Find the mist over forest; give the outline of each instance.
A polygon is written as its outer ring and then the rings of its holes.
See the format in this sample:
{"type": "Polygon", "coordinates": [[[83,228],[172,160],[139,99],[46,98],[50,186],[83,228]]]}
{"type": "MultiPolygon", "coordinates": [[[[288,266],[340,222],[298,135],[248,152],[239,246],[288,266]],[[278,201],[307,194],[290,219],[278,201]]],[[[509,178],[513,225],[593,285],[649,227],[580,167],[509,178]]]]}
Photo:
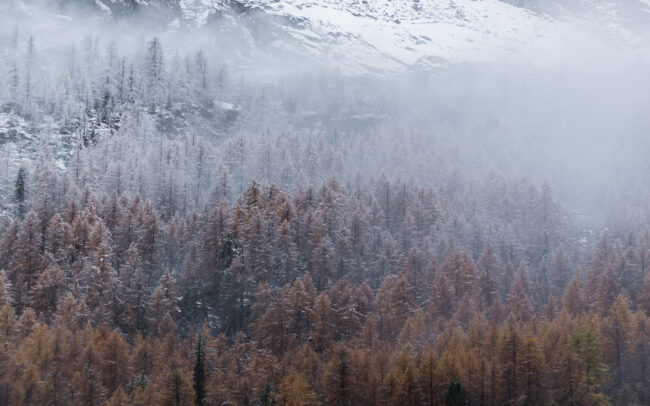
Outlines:
{"type": "Polygon", "coordinates": [[[14,405],[439,405],[642,405],[650,403],[650,187],[650,51],[650,3],[644,0],[528,0],[300,1],[291,0],[5,0],[0,5],[0,344],[0,404],[14,405]]]}

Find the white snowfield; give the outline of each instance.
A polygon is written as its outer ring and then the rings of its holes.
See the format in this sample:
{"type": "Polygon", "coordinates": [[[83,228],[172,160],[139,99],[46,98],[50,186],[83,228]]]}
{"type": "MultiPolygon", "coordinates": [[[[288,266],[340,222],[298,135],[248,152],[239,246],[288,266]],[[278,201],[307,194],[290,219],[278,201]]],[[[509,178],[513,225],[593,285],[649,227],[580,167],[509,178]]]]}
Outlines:
{"type": "MultiPolygon", "coordinates": [[[[200,30],[218,25],[249,40],[250,53],[275,57],[293,54],[348,73],[391,72],[413,67],[427,69],[450,63],[467,62],[489,62],[527,64],[542,66],[564,65],[576,61],[582,65],[622,57],[647,60],[650,32],[650,0],[93,0],[99,12],[112,18],[124,14],[113,10],[148,8],[155,11],[166,9],[167,28],[172,31],[185,27],[200,30]]],[[[40,0],[14,0],[25,13],[32,14],[31,5],[40,0]]],[[[59,21],[66,16],[57,15],[59,21]]]]}
{"type": "MultiPolygon", "coordinates": [[[[650,24],[650,0],[605,1],[599,0],[578,0],[559,2],[547,0],[513,0],[509,3],[497,0],[294,0],[251,0],[236,3],[250,11],[254,10],[275,17],[274,22],[296,41],[289,46],[299,47],[301,53],[335,65],[343,70],[383,71],[418,65],[435,67],[443,60],[449,62],[498,62],[531,63],[542,65],[562,63],[579,58],[605,58],[615,50],[644,51],[647,43],[644,34],[630,28],[628,14],[650,24]],[[530,9],[509,4],[529,5],[530,9]]],[[[219,0],[181,0],[180,4],[186,21],[190,21],[199,27],[205,24],[212,13],[228,14],[234,2],[219,0]]],[[[287,48],[287,41],[278,41],[274,46],[287,48]]]]}

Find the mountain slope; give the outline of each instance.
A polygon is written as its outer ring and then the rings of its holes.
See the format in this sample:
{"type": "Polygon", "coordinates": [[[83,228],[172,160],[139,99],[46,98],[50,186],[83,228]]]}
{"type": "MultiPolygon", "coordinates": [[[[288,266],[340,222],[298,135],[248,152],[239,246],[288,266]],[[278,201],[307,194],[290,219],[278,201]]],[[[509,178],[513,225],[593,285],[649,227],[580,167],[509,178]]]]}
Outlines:
{"type": "MultiPolygon", "coordinates": [[[[645,46],[650,18],[648,2],[644,0],[632,0],[621,2],[601,0],[551,1],[545,2],[517,0],[460,0],[438,1],[429,0],[397,1],[382,0],[366,1],[349,0],[337,1],[254,0],[240,1],[218,0],[179,0],[176,4],[182,13],[173,23],[202,27],[215,20],[263,15],[270,18],[272,27],[287,34],[293,41],[281,41],[271,45],[275,47],[287,47],[316,59],[327,59],[344,69],[381,70],[417,64],[436,65],[440,58],[450,61],[505,61],[547,63],[566,58],[585,51],[606,53],[621,45],[633,47],[645,46]]],[[[157,2],[138,0],[139,7],[162,8],[157,2]]],[[[116,2],[135,2],[132,0],[112,0],[116,2]]],[[[167,3],[168,10],[176,6],[167,3]]]]}
{"type": "MultiPolygon", "coordinates": [[[[445,62],[497,62],[532,63],[536,65],[551,65],[582,57],[608,58],[611,53],[646,48],[650,23],[648,0],[560,0],[548,1],[526,0],[411,0],[407,1],[373,0],[282,0],[59,0],[59,13],[65,14],[80,5],[108,19],[140,18],[137,24],[142,24],[141,16],[147,16],[146,21],[168,30],[189,29],[205,31],[216,30],[215,35],[232,35],[238,39],[245,38],[240,45],[242,52],[262,54],[272,59],[277,57],[306,58],[313,62],[350,73],[383,72],[413,67],[434,68],[445,62]]],[[[14,0],[22,9],[31,7],[39,1],[14,0]]]]}

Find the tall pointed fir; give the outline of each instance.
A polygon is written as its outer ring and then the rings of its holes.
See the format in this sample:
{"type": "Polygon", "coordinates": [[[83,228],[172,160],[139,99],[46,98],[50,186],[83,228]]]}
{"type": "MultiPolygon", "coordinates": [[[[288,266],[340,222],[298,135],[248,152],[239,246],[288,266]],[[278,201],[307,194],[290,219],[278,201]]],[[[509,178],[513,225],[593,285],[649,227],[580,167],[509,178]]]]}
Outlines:
{"type": "Polygon", "coordinates": [[[19,168],[15,183],[14,202],[15,200],[17,214],[21,220],[24,218],[25,210],[25,201],[26,195],[25,190],[26,174],[25,167],[21,165],[21,167],[19,168]]]}
{"type": "Polygon", "coordinates": [[[202,331],[197,332],[196,347],[194,354],[193,386],[195,394],[194,401],[194,405],[199,406],[204,406],[206,399],[206,389],[205,352],[205,346],[202,331]]]}

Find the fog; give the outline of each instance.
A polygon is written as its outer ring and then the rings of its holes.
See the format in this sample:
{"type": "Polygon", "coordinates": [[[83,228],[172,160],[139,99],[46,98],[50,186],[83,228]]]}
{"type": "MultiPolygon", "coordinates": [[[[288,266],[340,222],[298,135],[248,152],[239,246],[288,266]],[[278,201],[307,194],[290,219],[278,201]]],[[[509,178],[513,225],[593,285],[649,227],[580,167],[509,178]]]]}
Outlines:
{"type": "MultiPolygon", "coordinates": [[[[210,144],[215,156],[222,156],[230,140],[245,137],[252,146],[261,138],[277,142],[286,133],[307,145],[318,140],[346,152],[341,165],[316,177],[323,180],[332,174],[354,183],[384,176],[448,191],[459,189],[470,195],[476,186],[496,177],[514,183],[525,179],[538,188],[547,182],[576,228],[619,235],[645,228],[650,220],[650,136],[648,65],[643,20],[631,18],[624,21],[637,38],[631,43],[601,32],[593,37],[593,48],[584,47],[568,57],[518,62],[441,61],[436,67],[407,66],[389,71],[345,72],[324,59],[327,55],[314,57],[295,46],[296,39],[281,32],[272,18],[260,12],[245,13],[236,19],[215,17],[201,27],[170,21],[149,10],[126,16],[105,15],[71,1],[58,6],[47,2],[11,1],[0,6],[1,103],[4,111],[3,147],[6,162],[4,188],[10,191],[17,166],[33,159],[44,144],[53,150],[61,167],[70,168],[81,132],[86,133],[84,114],[94,98],[101,99],[108,86],[118,87],[117,74],[130,67],[144,107],[147,97],[157,97],[169,107],[183,104],[159,130],[170,141],[200,137],[210,144]],[[148,59],[152,38],[158,38],[163,50],[161,87],[148,88],[148,59]],[[200,50],[205,60],[205,83],[190,85],[198,72],[190,67],[200,50]],[[34,54],[28,52],[30,35],[34,40],[34,54]],[[16,115],[25,121],[15,130],[16,115]],[[12,85],[13,68],[18,74],[12,85]],[[6,124],[11,113],[15,121],[6,124]]],[[[120,126],[97,124],[97,145],[87,147],[98,151],[117,134],[125,136],[127,110],[118,106],[114,115],[120,126]]],[[[261,177],[252,164],[240,174],[241,178],[261,177]]],[[[599,25],[584,12],[582,24],[599,25]]],[[[308,169],[294,162],[293,172],[306,173],[308,169]]],[[[264,180],[283,183],[278,172],[264,180]]],[[[146,133],[146,125],[139,122],[128,124],[146,133]]],[[[152,117],[163,115],[152,106],[152,117]]],[[[292,188],[293,180],[281,186],[292,188]]]]}

